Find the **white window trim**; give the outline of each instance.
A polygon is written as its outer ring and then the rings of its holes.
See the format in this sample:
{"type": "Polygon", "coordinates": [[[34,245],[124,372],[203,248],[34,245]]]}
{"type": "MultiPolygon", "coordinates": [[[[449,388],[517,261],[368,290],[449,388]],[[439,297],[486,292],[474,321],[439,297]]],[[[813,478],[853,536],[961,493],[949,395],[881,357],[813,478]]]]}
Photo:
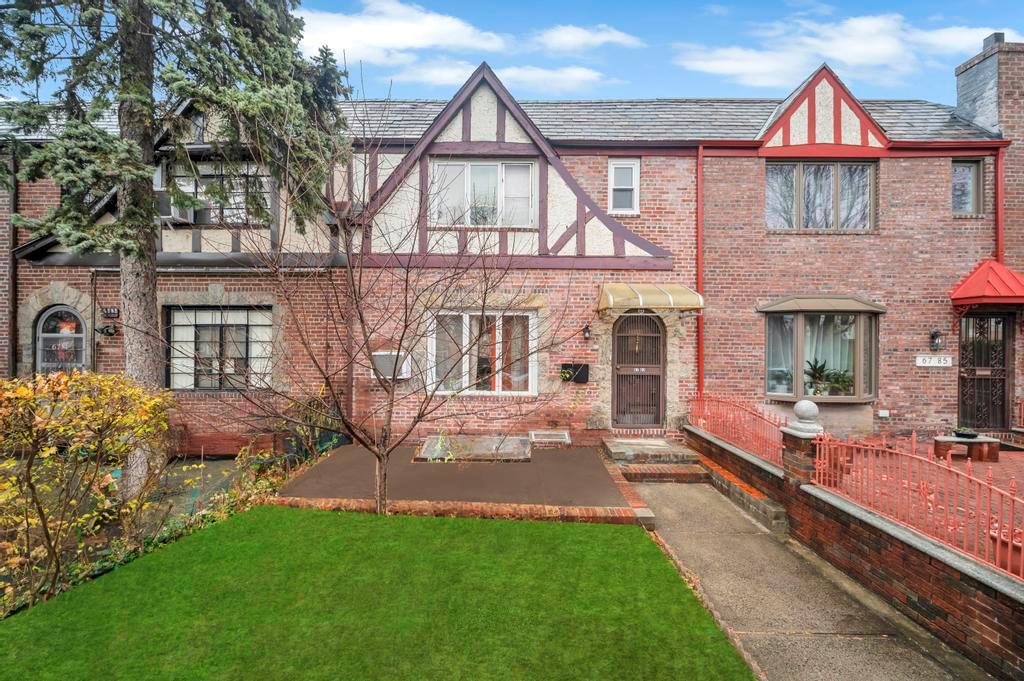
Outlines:
{"type": "MultiPolygon", "coordinates": [[[[408,380],[411,376],[411,358],[409,354],[404,354],[397,351],[389,351],[384,350],[380,351],[374,351],[371,353],[372,357],[383,356],[393,356],[398,355],[401,359],[401,366],[394,380],[408,380]]],[[[386,380],[391,380],[392,376],[384,374],[378,370],[375,359],[373,369],[377,375],[386,380]]]]}
{"type": "MultiPolygon", "coordinates": [[[[474,310],[439,310],[432,313],[429,325],[427,355],[429,384],[438,395],[491,396],[535,396],[539,395],[538,384],[539,375],[537,347],[538,337],[538,320],[536,311],[530,310],[474,310]],[[477,390],[471,388],[469,353],[464,350],[462,357],[462,382],[465,387],[458,390],[446,390],[440,387],[436,371],[437,317],[445,315],[461,315],[463,319],[463,347],[468,347],[470,331],[469,317],[480,314],[487,315],[504,316],[519,315],[528,317],[528,357],[529,389],[525,391],[477,390]]],[[[502,366],[502,324],[496,324],[497,366],[502,366]]]]}
{"type": "Polygon", "coordinates": [[[627,215],[636,215],[640,213],[640,177],[641,163],[640,159],[616,159],[609,159],[608,174],[608,206],[610,214],[627,215]],[[628,209],[614,209],[613,191],[615,188],[622,189],[633,189],[633,205],[628,209]],[[614,183],[614,170],[619,167],[628,167],[633,169],[634,184],[628,187],[624,186],[616,187],[614,183]]]}
{"type": "Polygon", "coordinates": [[[430,217],[430,225],[435,228],[454,227],[471,227],[475,229],[538,229],[538,189],[538,175],[535,161],[523,160],[479,159],[470,161],[454,159],[434,159],[430,165],[431,179],[438,177],[435,169],[441,166],[456,165],[463,166],[464,199],[466,208],[461,224],[447,224],[435,222],[432,209],[430,217]],[[500,223],[492,225],[471,225],[471,166],[498,166],[498,187],[496,212],[500,223]],[[505,188],[505,167],[514,165],[528,166],[530,171],[529,183],[530,187],[530,223],[526,225],[510,225],[501,223],[501,219],[504,214],[505,188]]]}

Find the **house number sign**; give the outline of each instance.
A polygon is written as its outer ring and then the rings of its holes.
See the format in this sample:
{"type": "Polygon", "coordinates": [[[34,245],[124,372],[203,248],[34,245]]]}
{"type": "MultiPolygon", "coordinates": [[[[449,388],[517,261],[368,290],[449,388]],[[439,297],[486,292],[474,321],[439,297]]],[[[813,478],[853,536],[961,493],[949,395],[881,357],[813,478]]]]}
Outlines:
{"type": "Polygon", "coordinates": [[[109,319],[118,318],[120,312],[119,308],[115,307],[102,307],[101,312],[102,316],[109,319]]]}
{"type": "Polygon", "coordinates": [[[949,355],[918,355],[915,362],[917,367],[953,367],[953,358],[949,355]]]}

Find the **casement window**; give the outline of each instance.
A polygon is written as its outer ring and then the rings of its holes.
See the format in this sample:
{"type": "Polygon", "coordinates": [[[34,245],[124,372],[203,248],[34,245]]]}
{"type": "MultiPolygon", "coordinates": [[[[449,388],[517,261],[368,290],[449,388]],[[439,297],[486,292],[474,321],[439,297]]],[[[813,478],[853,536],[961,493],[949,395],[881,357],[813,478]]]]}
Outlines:
{"type": "Polygon", "coordinates": [[[640,160],[636,159],[610,159],[609,164],[609,209],[610,213],[627,214],[639,213],[640,160]]]}
{"type": "Polygon", "coordinates": [[[199,163],[198,168],[198,178],[188,173],[182,168],[176,168],[174,180],[179,190],[204,205],[194,210],[193,223],[201,225],[238,225],[261,224],[266,221],[260,218],[261,211],[269,211],[271,204],[271,184],[269,176],[256,164],[244,164],[239,168],[225,169],[220,163],[199,163]]]}
{"type": "Polygon", "coordinates": [[[535,175],[533,163],[486,161],[469,161],[463,162],[445,161],[433,163],[431,170],[431,218],[434,226],[531,227],[536,225],[535,175]]]}
{"type": "Polygon", "coordinates": [[[954,161],[952,165],[952,210],[955,215],[978,215],[982,213],[982,165],[980,161],[954,161]]]}
{"type": "Polygon", "coordinates": [[[875,216],[875,164],[862,162],[771,162],[766,165],[765,223],[768,230],[779,231],[867,231],[873,228],[875,216]]]}
{"type": "Polygon", "coordinates": [[[177,390],[237,390],[266,388],[270,385],[273,337],[272,314],[269,308],[198,308],[174,307],[166,309],[169,348],[168,387],[177,390]]]}
{"type": "Polygon", "coordinates": [[[774,312],[766,314],[766,392],[769,397],[795,398],[808,397],[818,401],[853,401],[869,399],[876,395],[878,328],[878,312],[873,311],[808,311],[774,312]]]}
{"type": "Polygon", "coordinates": [[[35,348],[36,352],[36,371],[43,374],[61,371],[68,372],[86,369],[85,326],[82,317],[74,310],[67,306],[56,306],[46,310],[39,318],[36,328],[35,348]]]}
{"type": "Polygon", "coordinates": [[[496,394],[532,394],[536,392],[536,318],[533,312],[498,312],[481,314],[477,312],[440,312],[435,315],[429,347],[429,360],[433,382],[441,392],[456,392],[496,394]]]}

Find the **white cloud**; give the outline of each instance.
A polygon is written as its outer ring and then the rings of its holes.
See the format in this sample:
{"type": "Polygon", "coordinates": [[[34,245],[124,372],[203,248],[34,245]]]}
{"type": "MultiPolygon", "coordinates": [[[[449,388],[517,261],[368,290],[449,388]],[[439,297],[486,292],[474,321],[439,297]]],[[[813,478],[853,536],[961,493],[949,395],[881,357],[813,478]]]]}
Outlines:
{"type": "MultiPolygon", "coordinates": [[[[801,15],[755,27],[750,34],[757,39],[757,46],[712,47],[696,44],[678,44],[675,63],[689,70],[724,76],[743,85],[759,87],[794,87],[823,62],[828,62],[846,77],[892,86],[898,85],[936,57],[967,56],[980,51],[983,38],[998,29],[979,27],[953,26],[927,30],[910,25],[900,14],[861,15],[833,22],[812,21],[801,15]]],[[[1015,41],[1024,39],[1014,30],[1002,29],[1007,33],[1007,39],[1015,41]]]]}
{"type": "Polygon", "coordinates": [[[592,27],[583,27],[572,25],[560,25],[551,27],[538,32],[533,39],[534,45],[543,50],[556,53],[578,53],[608,45],[636,48],[645,46],[643,42],[638,38],[605,24],[600,24],[592,27]]]}
{"type": "Polygon", "coordinates": [[[721,17],[728,16],[731,12],[731,8],[728,6],[720,4],[709,4],[704,6],[704,13],[721,17]]]}
{"type": "Polygon", "coordinates": [[[493,52],[504,50],[508,45],[507,39],[499,34],[482,30],[457,17],[431,11],[419,5],[393,0],[363,0],[362,10],[354,15],[317,10],[301,9],[295,13],[305,21],[304,36],[301,45],[305,53],[312,54],[323,45],[331,47],[340,57],[343,51],[349,64],[359,61],[386,65],[405,64],[415,61],[419,50],[461,51],[466,50],[493,52]]]}
{"type": "MultiPolygon", "coordinates": [[[[585,90],[599,83],[612,81],[600,72],[584,67],[572,66],[549,68],[534,66],[514,66],[496,69],[496,73],[503,83],[511,89],[519,88],[533,92],[541,92],[551,94],[561,94],[585,90]]],[[[477,66],[466,61],[436,60],[435,61],[412,64],[404,68],[393,76],[395,82],[412,82],[438,86],[461,86],[477,66]]]]}

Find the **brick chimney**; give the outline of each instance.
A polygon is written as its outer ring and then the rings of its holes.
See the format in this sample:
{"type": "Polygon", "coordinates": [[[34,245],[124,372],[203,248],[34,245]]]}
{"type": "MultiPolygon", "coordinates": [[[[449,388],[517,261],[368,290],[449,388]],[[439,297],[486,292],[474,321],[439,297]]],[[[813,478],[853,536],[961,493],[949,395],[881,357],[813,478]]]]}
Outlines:
{"type": "Polygon", "coordinates": [[[1011,145],[1005,150],[1005,200],[1006,264],[1018,270],[1024,269],[1024,43],[1008,43],[1003,33],[994,33],[984,40],[981,52],[956,68],[957,88],[957,111],[960,116],[1011,141],[1011,145]]]}

